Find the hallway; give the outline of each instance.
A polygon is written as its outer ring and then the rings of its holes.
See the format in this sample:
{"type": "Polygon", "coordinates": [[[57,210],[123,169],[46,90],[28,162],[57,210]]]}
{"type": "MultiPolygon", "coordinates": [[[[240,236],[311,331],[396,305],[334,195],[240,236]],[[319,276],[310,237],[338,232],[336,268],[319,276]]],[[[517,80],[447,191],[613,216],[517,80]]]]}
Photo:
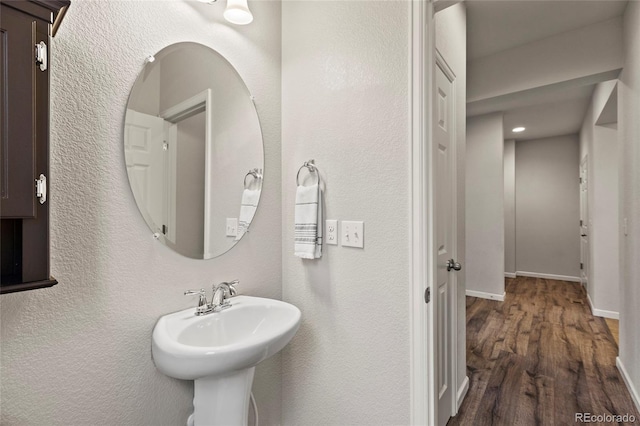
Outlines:
{"type": "Polygon", "coordinates": [[[451,419],[447,425],[555,425],[576,424],[575,413],[635,415],[635,422],[623,424],[640,424],[640,417],[616,367],[617,345],[603,318],[591,316],[584,290],[579,283],[531,278],[506,279],[506,297],[504,303],[467,296],[467,360],[470,388],[457,416],[451,419]]]}

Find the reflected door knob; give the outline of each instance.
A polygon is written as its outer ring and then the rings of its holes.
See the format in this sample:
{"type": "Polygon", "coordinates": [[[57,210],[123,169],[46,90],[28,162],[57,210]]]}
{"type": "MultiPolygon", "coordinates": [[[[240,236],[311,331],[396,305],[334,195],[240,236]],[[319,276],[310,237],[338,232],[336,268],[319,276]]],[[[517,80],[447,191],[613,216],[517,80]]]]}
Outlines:
{"type": "Polygon", "coordinates": [[[456,271],[460,271],[462,268],[461,264],[455,261],[453,260],[455,259],[451,259],[447,261],[447,263],[446,268],[447,266],[447,271],[455,270],[456,271]]]}

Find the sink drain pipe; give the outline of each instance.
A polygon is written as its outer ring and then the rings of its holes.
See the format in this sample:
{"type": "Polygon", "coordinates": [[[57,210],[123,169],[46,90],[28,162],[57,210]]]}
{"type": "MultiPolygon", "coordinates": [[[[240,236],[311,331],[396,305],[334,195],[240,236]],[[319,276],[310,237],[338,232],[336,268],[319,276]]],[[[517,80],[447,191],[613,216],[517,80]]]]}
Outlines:
{"type": "MultiPolygon", "coordinates": [[[[259,426],[259,421],[257,405],[252,391],[250,395],[250,400],[253,408],[254,414],[254,425],[252,426],[259,426]]],[[[187,426],[195,426],[194,423],[194,418],[193,413],[188,417],[187,422],[187,426]]]]}

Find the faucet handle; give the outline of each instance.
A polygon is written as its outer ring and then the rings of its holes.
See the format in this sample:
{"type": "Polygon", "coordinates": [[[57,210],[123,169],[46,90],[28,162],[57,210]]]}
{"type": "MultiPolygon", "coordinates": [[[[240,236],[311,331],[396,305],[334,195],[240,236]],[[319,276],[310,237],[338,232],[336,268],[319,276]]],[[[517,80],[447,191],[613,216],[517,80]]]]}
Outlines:
{"type": "Polygon", "coordinates": [[[214,296],[216,292],[222,285],[228,289],[228,296],[226,290],[224,294],[225,298],[230,297],[236,296],[237,294],[237,290],[235,287],[235,285],[239,284],[239,280],[235,278],[235,280],[228,282],[222,282],[218,284],[213,284],[213,287],[212,285],[214,296]]]}
{"type": "Polygon", "coordinates": [[[239,280],[237,279],[234,280],[229,282],[227,282],[228,288],[229,286],[230,296],[232,297],[237,295],[237,291],[235,287],[238,283],[239,285],[239,280]]]}
{"type": "Polygon", "coordinates": [[[184,292],[184,295],[197,295],[199,296],[199,300],[198,307],[207,306],[208,304],[206,297],[206,293],[204,288],[197,290],[188,290],[184,292]]]}

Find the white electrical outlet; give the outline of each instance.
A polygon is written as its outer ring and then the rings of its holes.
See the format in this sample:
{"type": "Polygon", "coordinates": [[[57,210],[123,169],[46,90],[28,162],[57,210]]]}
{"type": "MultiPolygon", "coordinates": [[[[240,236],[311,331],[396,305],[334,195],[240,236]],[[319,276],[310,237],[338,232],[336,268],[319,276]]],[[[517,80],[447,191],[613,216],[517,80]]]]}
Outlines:
{"type": "Polygon", "coordinates": [[[338,245],[338,220],[326,220],[326,237],[325,242],[329,245],[338,245]]]}
{"type": "Polygon", "coordinates": [[[235,237],[237,236],[238,224],[238,219],[236,218],[227,218],[226,221],[226,236],[231,237],[235,237]]]}
{"type": "Polygon", "coordinates": [[[364,221],[342,221],[341,228],[341,246],[351,247],[364,248],[364,221]]]}

